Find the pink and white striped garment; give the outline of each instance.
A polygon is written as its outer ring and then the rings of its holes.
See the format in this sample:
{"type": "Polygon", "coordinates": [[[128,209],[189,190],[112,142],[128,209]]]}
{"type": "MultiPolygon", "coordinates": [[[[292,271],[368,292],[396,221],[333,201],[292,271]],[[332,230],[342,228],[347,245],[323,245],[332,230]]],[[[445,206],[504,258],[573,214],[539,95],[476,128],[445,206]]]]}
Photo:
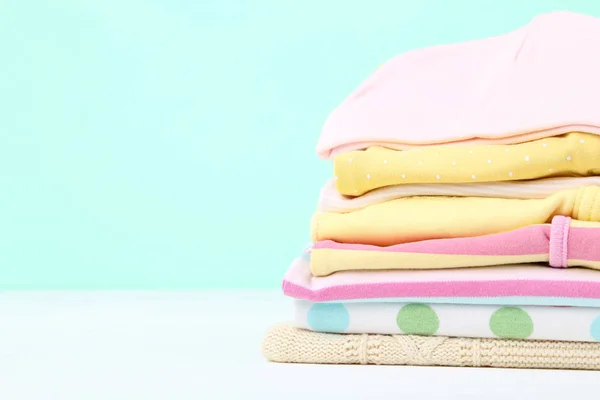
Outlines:
{"type": "Polygon", "coordinates": [[[525,181],[477,183],[445,184],[413,184],[389,186],[371,191],[361,196],[352,198],[339,194],[335,186],[335,180],[329,180],[321,190],[318,202],[318,211],[344,213],[361,209],[371,205],[381,203],[399,198],[414,196],[446,196],[469,197],[489,197],[519,199],[542,199],[562,190],[575,188],[590,185],[600,185],[600,176],[590,177],[567,177],[553,178],[525,181]]]}
{"type": "Polygon", "coordinates": [[[600,307],[600,272],[588,269],[572,268],[551,268],[546,265],[527,264],[523,265],[430,270],[342,271],[323,277],[314,277],[310,270],[310,248],[294,260],[285,275],[282,286],[285,295],[293,298],[318,302],[361,301],[377,301],[420,302],[458,304],[471,304],[581,306],[600,307]]]}
{"type": "Polygon", "coordinates": [[[518,143],[575,131],[600,134],[600,114],[597,109],[600,90],[600,19],[571,12],[553,12],[540,15],[521,28],[500,36],[460,43],[429,47],[400,54],[378,69],[331,113],[324,125],[316,150],[320,157],[329,158],[341,153],[376,145],[400,149],[423,145],[456,144],[495,144],[518,143]]]}

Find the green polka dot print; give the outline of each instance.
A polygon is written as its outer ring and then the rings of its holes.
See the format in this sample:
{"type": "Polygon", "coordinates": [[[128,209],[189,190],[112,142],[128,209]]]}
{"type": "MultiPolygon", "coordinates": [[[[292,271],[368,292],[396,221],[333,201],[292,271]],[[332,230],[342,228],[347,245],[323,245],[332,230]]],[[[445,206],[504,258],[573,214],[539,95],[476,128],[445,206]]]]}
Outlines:
{"type": "Polygon", "coordinates": [[[522,339],[528,338],[533,333],[534,327],[533,321],[526,311],[518,307],[502,307],[494,312],[489,321],[490,328],[494,335],[501,338],[522,339]]]}
{"type": "Polygon", "coordinates": [[[435,311],[429,306],[425,304],[409,304],[405,306],[398,312],[396,320],[397,324],[401,331],[406,334],[425,335],[434,335],[437,331],[439,327],[439,320],[435,311]]]}

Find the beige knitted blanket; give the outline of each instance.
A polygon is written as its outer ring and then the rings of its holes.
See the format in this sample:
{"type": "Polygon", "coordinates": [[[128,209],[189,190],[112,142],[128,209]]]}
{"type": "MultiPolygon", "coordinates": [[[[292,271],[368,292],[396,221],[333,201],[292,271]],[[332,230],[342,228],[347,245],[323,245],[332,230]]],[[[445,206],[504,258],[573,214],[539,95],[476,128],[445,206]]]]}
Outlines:
{"type": "Polygon", "coordinates": [[[277,325],[269,331],[263,343],[263,354],[269,361],[293,363],[336,364],[424,365],[486,367],[565,369],[600,370],[600,343],[592,343],[553,341],[432,337],[405,335],[335,334],[314,332],[296,328],[289,325],[277,325]]]}

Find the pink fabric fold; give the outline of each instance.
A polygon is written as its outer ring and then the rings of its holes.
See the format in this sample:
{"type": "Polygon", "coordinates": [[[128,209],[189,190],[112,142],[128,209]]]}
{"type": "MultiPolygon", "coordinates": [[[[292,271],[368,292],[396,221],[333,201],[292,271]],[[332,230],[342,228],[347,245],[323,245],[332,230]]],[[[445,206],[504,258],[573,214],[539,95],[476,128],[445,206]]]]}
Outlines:
{"type": "Polygon", "coordinates": [[[600,305],[600,272],[587,269],[555,269],[540,265],[523,265],[445,270],[350,271],[340,272],[324,277],[313,277],[309,268],[309,261],[300,257],[295,259],[285,275],[282,286],[284,294],[294,298],[319,302],[328,301],[367,300],[371,299],[386,300],[418,298],[434,302],[439,299],[443,302],[453,302],[449,299],[455,298],[457,302],[468,304],[501,304],[508,299],[522,305],[579,305],[578,300],[596,300],[595,306],[600,305]],[[531,297],[539,297],[538,301],[533,301],[531,297]],[[551,298],[556,300],[544,301],[551,298]]]}
{"type": "Polygon", "coordinates": [[[381,145],[399,149],[420,145],[458,144],[471,143],[489,144],[516,143],[577,131],[600,134],[600,114],[597,109],[600,86],[600,19],[570,12],[554,12],[537,16],[529,24],[504,35],[461,43],[437,46],[408,52],[397,56],[382,66],[332,112],[324,125],[317,147],[319,157],[328,158],[343,152],[365,148],[371,145],[381,145]]]}
{"type": "Polygon", "coordinates": [[[381,266],[377,269],[428,269],[430,264],[439,264],[436,259],[445,255],[462,256],[461,262],[452,268],[496,265],[499,261],[505,264],[536,262],[548,262],[550,266],[555,268],[582,267],[600,269],[600,246],[590,246],[589,243],[600,243],[600,223],[578,221],[573,228],[571,224],[571,217],[555,216],[550,224],[533,225],[506,232],[482,236],[427,240],[387,246],[380,246],[337,242],[329,240],[316,242],[312,249],[312,263],[322,262],[317,269],[325,268],[323,262],[329,265],[326,269],[333,272],[354,269],[371,269],[357,263],[368,263],[373,261],[372,253],[392,253],[392,258],[387,259],[387,267],[381,266]],[[398,265],[406,260],[405,254],[419,254],[427,257],[420,258],[420,265],[398,265]],[[345,256],[353,252],[352,260],[357,260],[352,268],[334,264],[338,258],[349,260],[345,256]],[[316,257],[322,253],[326,255],[324,259],[316,257]]]}

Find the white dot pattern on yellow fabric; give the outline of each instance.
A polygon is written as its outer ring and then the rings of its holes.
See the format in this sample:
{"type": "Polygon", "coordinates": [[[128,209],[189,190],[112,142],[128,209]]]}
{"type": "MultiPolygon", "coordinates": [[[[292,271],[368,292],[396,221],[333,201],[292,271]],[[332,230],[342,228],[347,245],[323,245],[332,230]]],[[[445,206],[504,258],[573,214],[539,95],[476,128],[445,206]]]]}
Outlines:
{"type": "Polygon", "coordinates": [[[453,183],[475,181],[486,182],[523,180],[570,174],[588,175],[592,169],[600,167],[600,159],[594,158],[591,149],[600,148],[600,137],[589,134],[574,133],[561,137],[550,137],[531,142],[499,146],[494,145],[480,146],[470,146],[465,149],[458,146],[439,147],[434,149],[426,147],[399,151],[393,151],[384,147],[375,146],[362,152],[357,151],[337,158],[335,176],[336,186],[341,193],[351,195],[360,195],[375,188],[396,184],[419,183],[453,183]],[[558,141],[563,139],[569,142],[569,146],[559,145],[558,141]],[[448,164],[454,168],[447,170],[448,164]]]}

